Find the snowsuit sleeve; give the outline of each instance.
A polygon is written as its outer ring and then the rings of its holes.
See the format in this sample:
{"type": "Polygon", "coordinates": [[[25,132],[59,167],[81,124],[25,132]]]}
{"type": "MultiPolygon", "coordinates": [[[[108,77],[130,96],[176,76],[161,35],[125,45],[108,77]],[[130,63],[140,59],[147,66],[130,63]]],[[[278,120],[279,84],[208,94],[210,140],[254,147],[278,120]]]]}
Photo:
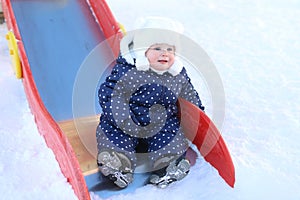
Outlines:
{"type": "Polygon", "coordinates": [[[126,93],[122,88],[122,83],[120,79],[128,70],[132,68],[132,66],[123,64],[118,62],[112,70],[111,74],[107,77],[105,82],[101,84],[98,92],[99,102],[100,105],[102,109],[103,115],[102,113],[104,120],[105,120],[109,123],[117,127],[118,121],[122,121],[123,120],[119,118],[128,118],[128,114],[126,117],[124,113],[114,112],[116,111],[112,109],[124,108],[126,105],[128,108],[128,102],[126,102],[126,93]],[[118,107],[111,105],[115,102],[120,106],[116,106],[118,107]],[[118,120],[115,119],[116,115],[118,120]],[[117,83],[119,85],[116,87],[117,83]]]}
{"type": "Polygon", "coordinates": [[[183,98],[196,105],[202,110],[204,111],[205,107],[203,106],[199,96],[197,92],[194,88],[194,87],[191,82],[191,80],[187,74],[187,73],[184,67],[181,73],[185,78],[186,81],[183,85],[183,87],[181,93],[180,92],[179,97],[183,98]]]}
{"type": "Polygon", "coordinates": [[[102,109],[101,119],[100,120],[102,124],[109,124],[113,126],[113,127],[108,126],[104,129],[111,130],[115,128],[125,133],[133,135],[134,134],[138,134],[139,130],[139,123],[134,115],[130,109],[129,102],[132,91],[131,92],[132,87],[128,86],[127,76],[127,72],[135,66],[126,63],[119,59],[116,64],[111,73],[106,79],[104,83],[100,85],[100,88],[98,92],[99,102],[102,109]]]}

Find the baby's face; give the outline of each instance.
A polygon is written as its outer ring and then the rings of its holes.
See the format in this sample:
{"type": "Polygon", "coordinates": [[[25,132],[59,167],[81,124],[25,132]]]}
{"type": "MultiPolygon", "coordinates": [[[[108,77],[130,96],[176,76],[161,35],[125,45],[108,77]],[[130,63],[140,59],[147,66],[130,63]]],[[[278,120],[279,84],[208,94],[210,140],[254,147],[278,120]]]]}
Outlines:
{"type": "Polygon", "coordinates": [[[173,65],[175,56],[175,47],[171,45],[165,44],[155,44],[151,46],[148,49],[145,54],[150,64],[150,66],[156,70],[163,71],[167,70],[173,65]]]}

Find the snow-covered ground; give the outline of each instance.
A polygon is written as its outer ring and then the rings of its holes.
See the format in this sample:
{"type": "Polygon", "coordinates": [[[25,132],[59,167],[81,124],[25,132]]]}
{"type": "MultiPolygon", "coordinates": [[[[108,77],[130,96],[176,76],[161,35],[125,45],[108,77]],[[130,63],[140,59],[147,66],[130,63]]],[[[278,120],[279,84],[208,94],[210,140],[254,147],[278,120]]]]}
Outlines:
{"type": "Polygon", "coordinates": [[[30,111],[21,80],[17,80],[14,76],[8,52],[7,42],[5,36],[7,29],[5,25],[0,25],[0,32],[1,36],[0,41],[0,89],[1,93],[0,104],[0,142],[1,146],[0,153],[0,189],[1,199],[10,200],[16,199],[21,200],[25,199],[29,200],[38,199],[77,199],[71,187],[67,182],[61,171],[52,151],[46,145],[44,140],[39,134],[35,125],[34,119],[30,111]]]}
{"type": "MultiPolygon", "coordinates": [[[[300,199],[299,187],[300,183],[300,106],[298,102],[300,98],[300,19],[300,2],[296,0],[240,0],[224,1],[212,0],[208,1],[200,0],[173,1],[175,0],[127,1],[107,0],[116,17],[128,30],[132,29],[134,20],[138,17],[150,15],[159,15],[173,18],[184,23],[186,35],[196,41],[208,54],[216,66],[223,82],[226,97],[225,120],[221,131],[232,155],[236,170],[236,184],[234,189],[228,187],[211,166],[199,158],[188,177],[164,190],[161,190],[149,185],[138,189],[132,194],[115,196],[110,199],[138,199],[151,200],[180,199],[253,200],[268,199],[279,200],[283,199],[296,200],[300,199]]],[[[30,112],[21,81],[14,78],[8,54],[7,44],[5,40],[6,26],[0,25],[0,89],[1,93],[0,104],[0,186],[1,199],[63,199],[76,199],[75,195],[70,186],[62,175],[53,154],[46,146],[44,141],[37,131],[33,117],[30,112]]],[[[92,199],[102,199],[92,193],[92,199]]]]}

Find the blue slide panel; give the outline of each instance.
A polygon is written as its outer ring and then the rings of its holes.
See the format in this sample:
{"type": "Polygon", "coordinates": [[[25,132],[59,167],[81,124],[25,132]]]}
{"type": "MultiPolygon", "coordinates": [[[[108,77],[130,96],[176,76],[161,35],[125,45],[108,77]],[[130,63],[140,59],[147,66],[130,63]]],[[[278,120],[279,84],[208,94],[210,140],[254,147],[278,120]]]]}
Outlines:
{"type": "MultiPolygon", "coordinates": [[[[72,100],[73,88],[77,74],[88,55],[102,42],[106,39],[101,29],[95,20],[86,1],[70,0],[12,0],[11,2],[30,66],[37,89],[47,109],[56,121],[68,120],[73,118],[72,107],[72,100]]],[[[138,173],[134,174],[134,182],[124,189],[120,189],[97,173],[84,177],[89,190],[104,198],[119,194],[124,194],[132,192],[137,188],[141,187],[148,182],[149,173],[138,173]]],[[[100,54],[89,58],[89,64],[101,68],[105,72],[99,78],[99,82],[103,81],[106,76],[109,72],[112,66],[105,66],[108,57],[114,57],[106,55],[111,51],[107,45],[107,51],[103,50],[104,45],[96,52],[100,54]]],[[[98,104],[96,94],[95,95],[95,104],[98,104]]],[[[95,84],[95,89],[99,86],[95,84]]]]}
{"type": "MultiPolygon", "coordinates": [[[[73,86],[77,72],[81,64],[89,53],[105,38],[99,26],[95,20],[86,1],[70,0],[12,0],[11,2],[30,65],[37,88],[46,107],[54,119],[57,121],[72,119],[72,98],[73,86]]],[[[94,63],[99,65],[101,63],[94,63]]]]}

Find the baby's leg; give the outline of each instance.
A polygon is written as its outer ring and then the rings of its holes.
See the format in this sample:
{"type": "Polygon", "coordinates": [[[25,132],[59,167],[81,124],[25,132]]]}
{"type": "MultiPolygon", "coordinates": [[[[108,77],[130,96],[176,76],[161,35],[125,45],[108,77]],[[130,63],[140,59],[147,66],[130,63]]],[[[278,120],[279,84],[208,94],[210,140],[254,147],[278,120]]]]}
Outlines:
{"type": "Polygon", "coordinates": [[[188,141],[184,135],[181,131],[179,131],[175,134],[171,133],[160,132],[157,134],[148,139],[149,147],[149,157],[150,159],[153,163],[154,170],[159,169],[166,166],[171,162],[178,159],[180,157],[185,154],[189,146],[188,141]]]}
{"type": "Polygon", "coordinates": [[[188,146],[188,142],[183,133],[179,131],[173,138],[165,133],[159,133],[152,138],[150,142],[150,158],[153,162],[153,174],[150,178],[150,183],[157,185],[159,187],[163,188],[175,181],[181,180],[188,174],[190,167],[190,163],[185,157],[188,146]]]}
{"type": "Polygon", "coordinates": [[[118,132],[108,134],[104,134],[101,130],[99,131],[97,130],[98,154],[97,160],[99,168],[102,174],[106,176],[112,180],[118,186],[123,188],[129,185],[133,180],[133,172],[136,166],[136,160],[134,148],[136,146],[135,139],[125,134],[118,132]]]}

